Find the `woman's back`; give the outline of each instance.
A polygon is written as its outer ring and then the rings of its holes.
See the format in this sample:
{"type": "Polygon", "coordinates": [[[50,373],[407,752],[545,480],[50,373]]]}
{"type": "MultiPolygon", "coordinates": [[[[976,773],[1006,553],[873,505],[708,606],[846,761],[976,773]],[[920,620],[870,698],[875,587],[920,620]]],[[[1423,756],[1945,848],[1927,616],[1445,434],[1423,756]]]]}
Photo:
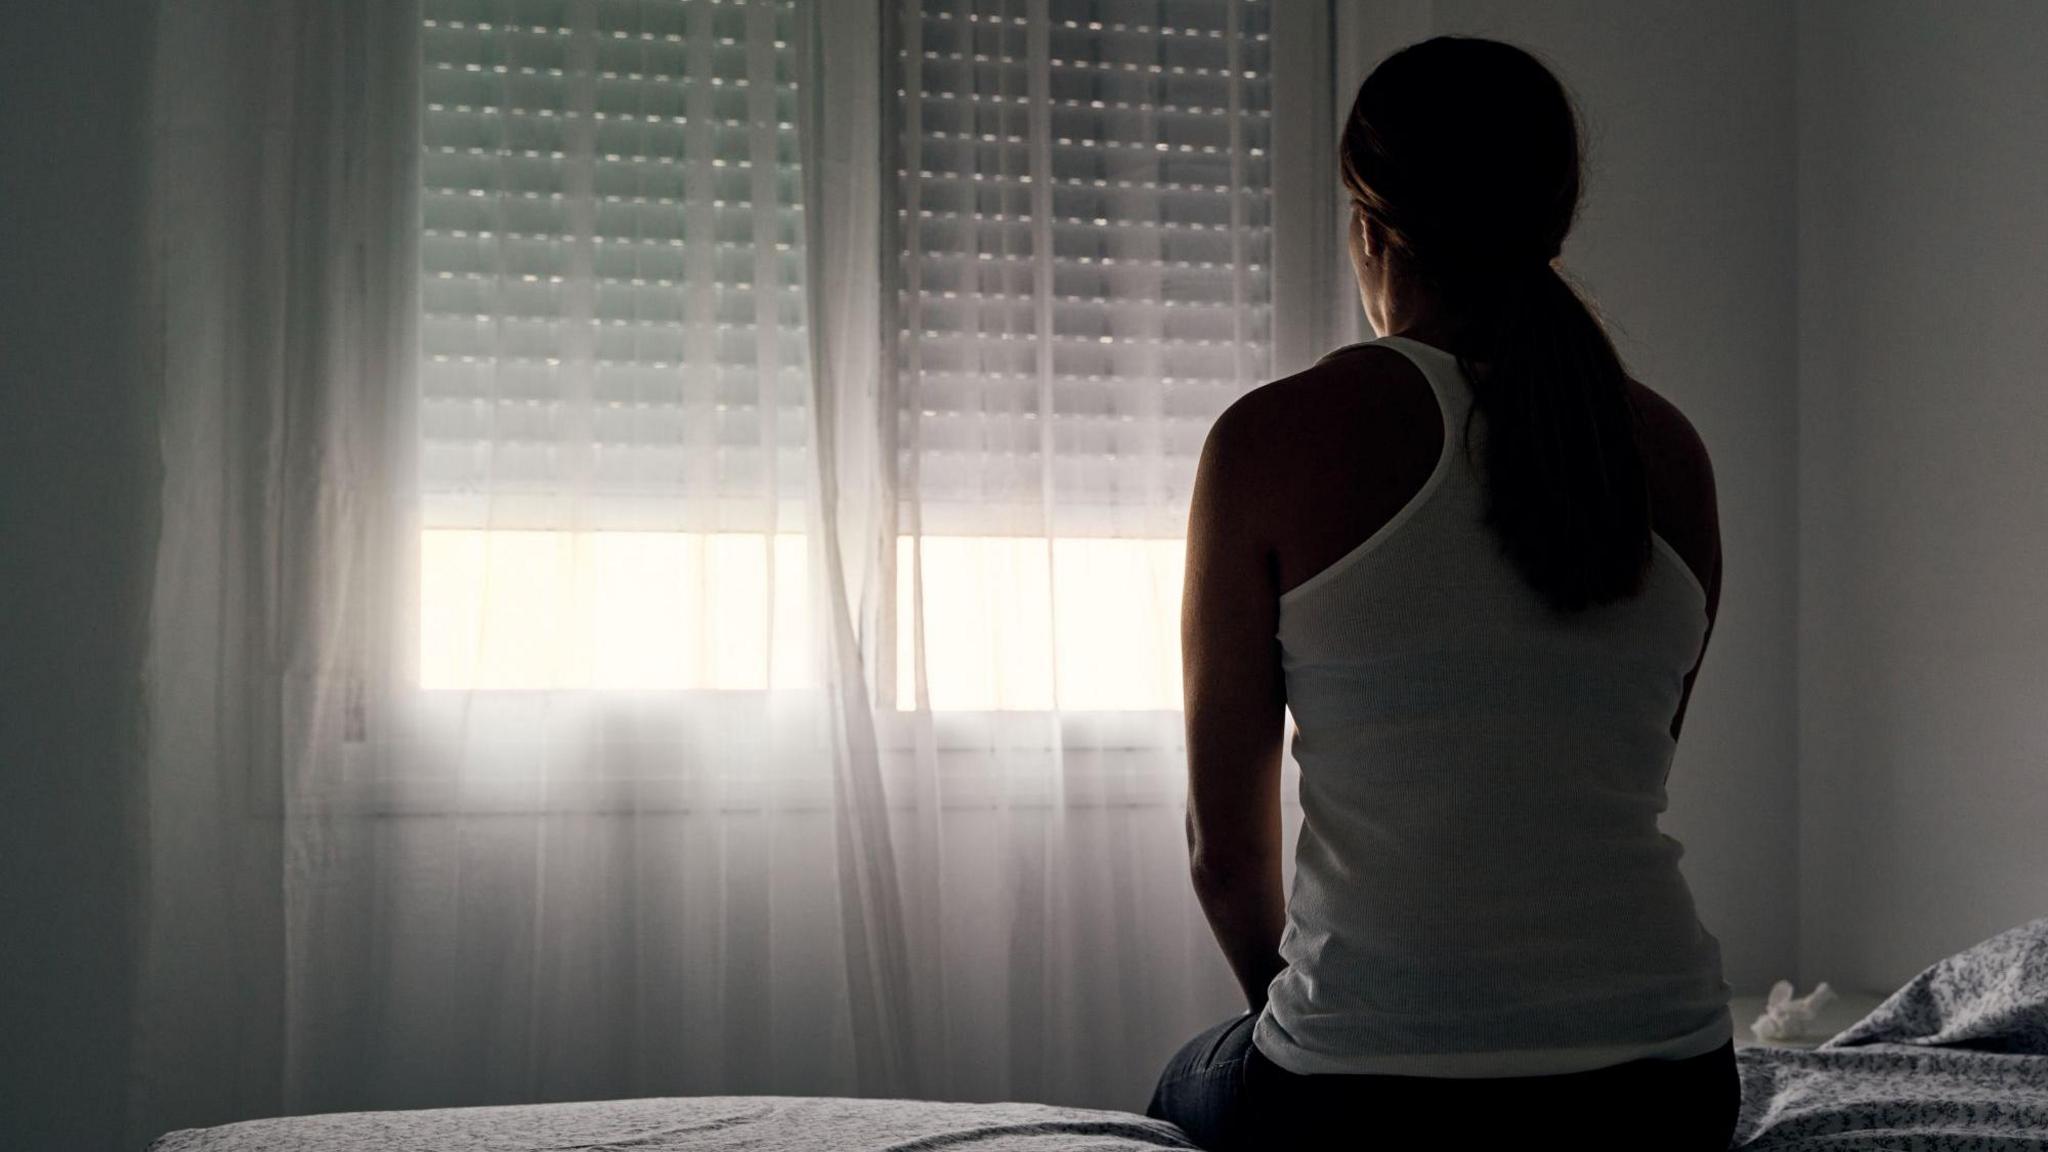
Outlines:
{"type": "Polygon", "coordinates": [[[1391,336],[1328,358],[1317,370],[1263,398],[1277,424],[1301,421],[1297,436],[1273,438],[1272,553],[1281,588],[1278,634],[1305,812],[1278,977],[1256,1031],[1259,1049],[1287,1070],[1459,1077],[1531,1076],[1580,1071],[1648,1057],[1683,1058],[1714,1050],[1732,1035],[1717,940],[1700,925],[1677,862],[1683,848],[1657,830],[1681,703],[1709,627],[1709,595],[1693,566],[1666,537],[1713,542],[1711,478],[1683,417],[1644,421],[1659,528],[1642,593],[1630,599],[1559,617],[1526,582],[1485,523],[1480,419],[1469,455],[1460,434],[1473,401],[1454,357],[1428,344],[1391,336]],[[1705,493],[1683,490],[1688,473],[1707,476],[1705,493]]]}
{"type": "Polygon", "coordinates": [[[1740,1099],[1718,943],[1699,925],[1672,840],[1657,830],[1666,777],[1718,599],[1719,565],[1711,470],[1697,436],[1676,409],[1631,379],[1602,323],[1558,265],[1586,176],[1577,113],[1559,78],[1529,52],[1496,40],[1438,36],[1390,54],[1362,82],[1337,144],[1350,210],[1345,236],[1366,320],[1385,337],[1243,396],[1210,428],[1191,495],[1181,644],[1188,734],[1190,869],[1197,897],[1253,1011],[1190,1040],[1163,1071],[1152,1112],[1182,1122],[1207,1147],[1266,1146],[1274,1127],[1355,1117],[1361,1093],[1398,1113],[1433,1109],[1545,1118],[1537,1127],[1597,1128],[1634,1146],[1723,1148],[1740,1099]],[[1282,891],[1281,750],[1287,711],[1293,712],[1303,815],[1292,893],[1282,891]]]}

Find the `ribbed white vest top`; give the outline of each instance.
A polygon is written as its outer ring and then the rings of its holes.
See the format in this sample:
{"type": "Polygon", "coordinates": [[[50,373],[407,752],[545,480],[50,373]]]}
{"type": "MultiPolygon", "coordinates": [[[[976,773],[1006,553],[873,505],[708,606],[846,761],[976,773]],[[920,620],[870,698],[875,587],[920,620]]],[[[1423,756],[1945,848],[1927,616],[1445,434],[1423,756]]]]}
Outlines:
{"type": "Polygon", "coordinates": [[[1444,453],[1422,489],[1392,520],[1345,556],[1280,598],[1278,627],[1303,817],[1281,951],[1286,964],[1255,1027],[1255,1043],[1271,1061],[1295,1073],[1366,1073],[1469,1078],[1563,1074],[1647,1058],[1681,1059],[1713,1051],[1733,1035],[1718,941],[1700,922],[1678,863],[1684,847],[1657,828],[1675,744],[1668,729],[1708,626],[1703,587],[1660,536],[1640,596],[1559,621],[1506,558],[1483,519],[1483,416],[1474,421],[1471,456],[1460,448],[1471,394],[1453,356],[1424,343],[1388,336],[1377,341],[1412,360],[1435,391],[1446,429],[1444,453]]]}

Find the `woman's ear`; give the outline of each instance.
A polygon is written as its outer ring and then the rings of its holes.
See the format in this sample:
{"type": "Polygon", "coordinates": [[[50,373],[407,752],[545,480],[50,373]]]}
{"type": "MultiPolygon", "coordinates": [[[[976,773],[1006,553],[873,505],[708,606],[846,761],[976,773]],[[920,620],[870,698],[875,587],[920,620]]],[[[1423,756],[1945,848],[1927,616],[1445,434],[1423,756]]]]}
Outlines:
{"type": "Polygon", "coordinates": [[[1378,223],[1367,214],[1362,205],[1356,208],[1354,214],[1361,237],[1361,249],[1368,261],[1377,263],[1384,259],[1386,247],[1386,239],[1378,223]]]}
{"type": "Polygon", "coordinates": [[[1346,246],[1356,273],[1362,277],[1366,274],[1366,269],[1375,257],[1375,248],[1368,238],[1368,218],[1363,204],[1358,199],[1351,199],[1346,217],[1346,246]]]}

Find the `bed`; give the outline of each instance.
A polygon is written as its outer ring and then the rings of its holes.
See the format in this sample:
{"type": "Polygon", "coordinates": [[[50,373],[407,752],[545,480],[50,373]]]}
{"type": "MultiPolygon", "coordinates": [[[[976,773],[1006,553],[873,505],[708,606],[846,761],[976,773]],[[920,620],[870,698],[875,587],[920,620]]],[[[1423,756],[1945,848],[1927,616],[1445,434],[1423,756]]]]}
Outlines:
{"type": "MultiPolygon", "coordinates": [[[[1737,1052],[1744,1099],[1733,1147],[1756,1152],[1946,1152],[2048,1150],[2048,917],[2017,927],[1931,966],[1854,1025],[1812,1050],[1749,1048],[1737,1052]]],[[[699,1097],[278,1118],[169,1133],[150,1152],[346,1152],[375,1149],[409,1152],[527,1152],[610,1149],[644,1152],[740,1152],[964,1150],[968,1152],[1094,1152],[1195,1147],[1173,1126],[1125,1113],[1014,1103],[982,1104],[782,1097],[699,1097]]]]}
{"type": "Polygon", "coordinates": [[[1753,1048],[1737,1052],[1744,1099],[1734,1147],[1759,1152],[1864,1152],[1964,1152],[1970,1150],[2048,1149],[2048,917],[2019,926],[1930,966],[1859,1021],[1812,1050],[1753,1048]]]}

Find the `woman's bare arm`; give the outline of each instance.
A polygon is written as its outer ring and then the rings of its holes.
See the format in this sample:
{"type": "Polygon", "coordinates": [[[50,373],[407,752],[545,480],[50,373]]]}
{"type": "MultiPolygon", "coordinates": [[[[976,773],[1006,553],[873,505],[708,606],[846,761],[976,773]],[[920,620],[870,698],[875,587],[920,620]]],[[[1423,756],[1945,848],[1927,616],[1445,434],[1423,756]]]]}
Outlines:
{"type": "Polygon", "coordinates": [[[1279,946],[1285,915],[1281,862],[1280,776],[1285,702],[1277,639],[1277,590],[1266,519],[1259,512],[1260,494],[1272,477],[1250,457],[1262,437],[1254,408],[1242,401],[1218,420],[1204,447],[1191,500],[1182,620],[1182,638],[1189,777],[1187,830],[1194,887],[1209,923],[1254,1012],[1264,1007],[1269,983],[1283,968],[1279,946]]]}
{"type": "Polygon", "coordinates": [[[1715,474],[1706,446],[1690,420],[1672,403],[1648,387],[1631,380],[1631,397],[1649,438],[1646,462],[1654,507],[1660,509],[1655,526],[1699,580],[1706,595],[1707,626],[1696,662],[1683,679],[1681,697],[1669,729],[1674,741],[1679,738],[1701,666],[1717,620],[1722,580],[1722,559],[1715,474]]]}

